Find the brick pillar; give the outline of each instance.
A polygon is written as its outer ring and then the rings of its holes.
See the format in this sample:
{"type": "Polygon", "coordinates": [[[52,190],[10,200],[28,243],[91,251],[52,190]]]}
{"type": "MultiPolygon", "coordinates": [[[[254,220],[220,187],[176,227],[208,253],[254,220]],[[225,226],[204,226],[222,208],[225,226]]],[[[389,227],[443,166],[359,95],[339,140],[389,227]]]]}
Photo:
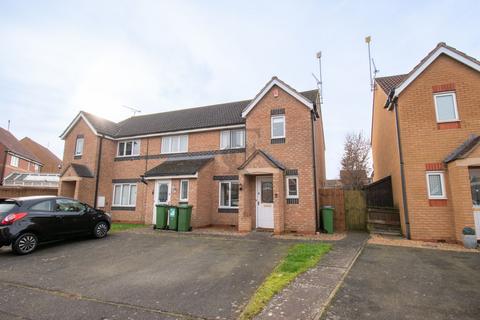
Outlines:
{"type": "Polygon", "coordinates": [[[452,201],[453,205],[453,220],[452,233],[454,233],[456,240],[462,242],[463,240],[462,229],[467,226],[475,229],[474,217],[470,186],[470,182],[468,168],[467,166],[459,166],[454,162],[449,164],[448,169],[448,176],[450,188],[450,194],[447,194],[448,198],[448,201],[452,201]]]}
{"type": "Polygon", "coordinates": [[[273,174],[273,182],[274,204],[273,212],[274,218],[274,234],[280,234],[284,232],[285,226],[285,179],[283,171],[278,170],[277,172],[273,174]]]}
{"type": "Polygon", "coordinates": [[[251,214],[248,209],[249,207],[249,202],[255,200],[250,198],[251,191],[250,193],[251,184],[249,180],[249,176],[245,176],[244,174],[239,174],[239,182],[242,189],[239,193],[239,202],[238,225],[238,232],[250,232],[252,229],[252,221],[251,214]]]}

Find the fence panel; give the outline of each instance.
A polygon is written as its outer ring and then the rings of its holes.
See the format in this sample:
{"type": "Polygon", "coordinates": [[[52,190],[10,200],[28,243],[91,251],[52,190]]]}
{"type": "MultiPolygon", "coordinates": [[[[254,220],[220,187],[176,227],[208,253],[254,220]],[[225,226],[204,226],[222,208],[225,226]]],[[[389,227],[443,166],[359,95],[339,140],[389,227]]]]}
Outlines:
{"type": "Polygon", "coordinates": [[[346,226],[347,230],[366,230],[367,210],[366,198],[364,190],[344,190],[345,206],[345,214],[346,226]]]}
{"type": "Polygon", "coordinates": [[[335,207],[334,220],[334,228],[335,232],[343,232],[346,230],[345,225],[345,218],[344,195],[344,190],[337,188],[328,188],[324,189],[319,189],[319,200],[320,206],[331,206],[335,207]]]}
{"type": "Polygon", "coordinates": [[[391,177],[389,176],[370,184],[365,187],[367,195],[367,203],[368,207],[393,207],[393,197],[391,177]]]}
{"type": "Polygon", "coordinates": [[[0,199],[5,198],[20,197],[38,195],[57,195],[58,191],[58,188],[54,188],[42,187],[41,188],[27,187],[0,186],[0,199]]]}

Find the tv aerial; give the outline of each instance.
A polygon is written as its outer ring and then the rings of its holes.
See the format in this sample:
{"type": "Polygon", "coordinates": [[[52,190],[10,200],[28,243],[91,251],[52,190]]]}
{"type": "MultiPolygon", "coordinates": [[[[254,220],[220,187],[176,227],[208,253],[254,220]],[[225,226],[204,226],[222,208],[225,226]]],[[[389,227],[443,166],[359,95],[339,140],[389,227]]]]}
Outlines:
{"type": "Polygon", "coordinates": [[[132,111],[133,113],[133,117],[135,117],[137,113],[141,113],[141,110],[137,109],[136,108],[124,105],[121,107],[123,107],[132,111]]]}

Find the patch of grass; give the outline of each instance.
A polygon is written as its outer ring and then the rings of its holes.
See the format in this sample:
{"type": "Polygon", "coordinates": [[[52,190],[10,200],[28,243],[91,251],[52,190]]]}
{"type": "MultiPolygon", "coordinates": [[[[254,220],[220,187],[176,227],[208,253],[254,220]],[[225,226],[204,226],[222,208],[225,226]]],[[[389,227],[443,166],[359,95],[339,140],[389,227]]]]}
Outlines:
{"type": "Polygon", "coordinates": [[[112,223],[110,231],[113,232],[118,232],[141,227],[145,227],[145,225],[141,224],[123,223],[112,223]]]}
{"type": "Polygon", "coordinates": [[[315,266],[323,255],[327,253],[331,249],[331,245],[320,243],[304,243],[292,246],[289,250],[287,255],[277,266],[256,291],[245,308],[240,316],[241,320],[251,319],[263,309],[273,296],[279,292],[300,274],[315,266]]]}

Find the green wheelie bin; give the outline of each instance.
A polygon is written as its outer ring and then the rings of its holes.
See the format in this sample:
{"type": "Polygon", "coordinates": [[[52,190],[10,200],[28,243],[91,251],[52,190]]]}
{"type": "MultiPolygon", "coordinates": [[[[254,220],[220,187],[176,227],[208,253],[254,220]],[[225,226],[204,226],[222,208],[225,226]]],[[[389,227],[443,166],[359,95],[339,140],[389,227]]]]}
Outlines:
{"type": "Polygon", "coordinates": [[[156,223],[154,227],[156,229],[166,229],[167,225],[168,215],[167,217],[167,212],[168,206],[163,204],[157,204],[156,207],[156,223]]]}
{"type": "Polygon", "coordinates": [[[192,205],[184,204],[178,206],[178,231],[187,232],[187,231],[191,231],[191,225],[190,227],[191,219],[192,205]]]}
{"type": "Polygon", "coordinates": [[[322,207],[322,217],[323,229],[329,234],[333,234],[334,230],[334,226],[333,222],[334,218],[334,207],[330,206],[326,206],[322,207]]]}
{"type": "Polygon", "coordinates": [[[169,206],[168,209],[168,229],[177,231],[178,227],[178,208],[175,206],[169,206]]]}

